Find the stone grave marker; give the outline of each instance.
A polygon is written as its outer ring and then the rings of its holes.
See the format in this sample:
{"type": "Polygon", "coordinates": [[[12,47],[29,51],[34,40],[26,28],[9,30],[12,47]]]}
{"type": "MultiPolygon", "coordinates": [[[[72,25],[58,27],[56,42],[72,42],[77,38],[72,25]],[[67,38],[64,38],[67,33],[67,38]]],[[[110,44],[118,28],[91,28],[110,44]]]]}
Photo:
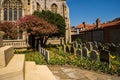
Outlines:
{"type": "Polygon", "coordinates": [[[90,52],[91,51],[93,50],[93,43],[92,42],[88,42],[86,45],[86,46],[90,52]]]}
{"type": "Polygon", "coordinates": [[[82,50],[78,49],[76,51],[76,55],[78,55],[82,56],[82,50]]]}
{"type": "Polygon", "coordinates": [[[78,44],[78,49],[81,49],[82,48],[81,44],[78,44]]]}
{"type": "Polygon", "coordinates": [[[66,51],[66,45],[63,44],[62,47],[62,49],[65,53],[66,51]]]}
{"type": "Polygon", "coordinates": [[[119,45],[116,49],[116,55],[120,57],[120,47],[119,45]]]}
{"type": "Polygon", "coordinates": [[[99,45],[98,48],[99,51],[105,50],[102,48],[104,47],[99,45]]]}
{"type": "Polygon", "coordinates": [[[97,42],[95,41],[92,43],[95,45],[97,45],[97,42]]]}
{"type": "Polygon", "coordinates": [[[82,56],[87,58],[88,56],[88,50],[85,46],[83,49],[82,47],[82,56]]]}
{"type": "Polygon", "coordinates": [[[67,44],[66,48],[66,52],[69,53],[70,53],[70,50],[67,44]]]}
{"type": "Polygon", "coordinates": [[[73,55],[74,53],[74,48],[75,47],[71,46],[70,51],[73,55]]]}
{"type": "Polygon", "coordinates": [[[98,50],[98,46],[97,45],[93,45],[93,50],[99,51],[98,50]]]}
{"type": "Polygon", "coordinates": [[[74,41],[73,46],[73,47],[77,48],[78,46],[78,45],[77,41],[74,41]]]}
{"type": "Polygon", "coordinates": [[[96,50],[92,50],[94,51],[91,51],[90,56],[91,61],[92,60],[99,61],[99,54],[96,50]]]}
{"type": "Polygon", "coordinates": [[[83,42],[82,47],[86,47],[86,43],[84,43],[83,42]]]}
{"type": "Polygon", "coordinates": [[[102,50],[100,53],[100,61],[104,62],[108,62],[106,63],[110,64],[110,52],[106,50],[102,50]]]}

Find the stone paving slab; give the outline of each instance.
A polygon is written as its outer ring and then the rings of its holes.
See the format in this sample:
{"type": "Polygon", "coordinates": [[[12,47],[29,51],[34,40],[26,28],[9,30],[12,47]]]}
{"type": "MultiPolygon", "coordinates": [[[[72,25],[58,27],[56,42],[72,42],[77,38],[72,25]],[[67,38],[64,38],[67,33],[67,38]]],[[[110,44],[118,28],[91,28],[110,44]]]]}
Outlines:
{"type": "Polygon", "coordinates": [[[102,73],[101,74],[96,72],[87,70],[83,70],[77,67],[67,66],[49,66],[49,68],[55,76],[57,79],[58,80],[120,80],[120,77],[119,77],[115,75],[110,75],[102,73]]]}

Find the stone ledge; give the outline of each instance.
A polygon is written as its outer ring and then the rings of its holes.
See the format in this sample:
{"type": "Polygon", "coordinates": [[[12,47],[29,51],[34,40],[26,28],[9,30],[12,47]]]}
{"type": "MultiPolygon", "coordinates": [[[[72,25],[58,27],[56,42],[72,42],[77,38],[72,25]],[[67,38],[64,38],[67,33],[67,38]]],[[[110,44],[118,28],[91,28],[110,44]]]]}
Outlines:
{"type": "Polygon", "coordinates": [[[3,46],[5,47],[1,47],[0,50],[0,68],[5,67],[9,62],[14,55],[13,51],[13,47],[11,46],[3,46]]]}
{"type": "Polygon", "coordinates": [[[0,80],[24,80],[24,71],[25,63],[24,65],[25,61],[25,55],[23,54],[16,54],[16,56],[15,54],[9,63],[6,67],[0,69],[0,80]]]}
{"type": "Polygon", "coordinates": [[[57,80],[50,70],[46,65],[37,65],[37,71],[39,74],[40,80],[57,80]]]}

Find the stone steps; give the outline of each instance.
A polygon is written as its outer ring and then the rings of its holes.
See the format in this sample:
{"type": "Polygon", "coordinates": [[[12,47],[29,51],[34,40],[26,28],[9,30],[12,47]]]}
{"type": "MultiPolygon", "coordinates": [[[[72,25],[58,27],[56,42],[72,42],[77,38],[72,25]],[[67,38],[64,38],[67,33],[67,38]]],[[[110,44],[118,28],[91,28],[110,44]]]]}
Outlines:
{"type": "Polygon", "coordinates": [[[37,71],[39,74],[40,80],[56,80],[55,76],[53,75],[49,68],[45,65],[37,65],[36,68],[37,66],[37,71]]]}
{"type": "Polygon", "coordinates": [[[13,52],[13,48],[9,46],[4,46],[6,47],[1,47],[0,50],[0,80],[56,80],[56,79],[52,73],[46,65],[36,65],[35,62],[31,61],[25,61],[25,55],[23,54],[14,54],[13,52]]]}
{"type": "Polygon", "coordinates": [[[35,63],[30,61],[26,61],[25,64],[25,80],[56,80],[56,79],[52,73],[46,65],[35,65],[35,63]]]}
{"type": "Polygon", "coordinates": [[[30,61],[26,61],[25,64],[25,80],[40,80],[39,76],[38,75],[36,66],[35,62],[30,61]]]}
{"type": "Polygon", "coordinates": [[[24,71],[25,63],[24,65],[25,59],[25,55],[23,54],[15,54],[6,67],[2,68],[0,68],[0,80],[24,80],[24,71]]]}

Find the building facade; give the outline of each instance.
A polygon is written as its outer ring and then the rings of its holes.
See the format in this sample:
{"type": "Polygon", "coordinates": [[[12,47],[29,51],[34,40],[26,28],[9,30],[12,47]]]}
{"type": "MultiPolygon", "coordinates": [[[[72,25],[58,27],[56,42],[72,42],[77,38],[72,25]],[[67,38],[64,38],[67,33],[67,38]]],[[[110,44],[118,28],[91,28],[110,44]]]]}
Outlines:
{"type": "Polygon", "coordinates": [[[71,41],[70,26],[69,10],[69,9],[66,3],[66,0],[0,0],[0,21],[17,21],[19,18],[23,16],[32,14],[34,11],[38,10],[40,11],[45,10],[49,10],[55,13],[59,13],[60,15],[64,17],[66,24],[66,29],[65,42],[69,42],[71,41]]]}

